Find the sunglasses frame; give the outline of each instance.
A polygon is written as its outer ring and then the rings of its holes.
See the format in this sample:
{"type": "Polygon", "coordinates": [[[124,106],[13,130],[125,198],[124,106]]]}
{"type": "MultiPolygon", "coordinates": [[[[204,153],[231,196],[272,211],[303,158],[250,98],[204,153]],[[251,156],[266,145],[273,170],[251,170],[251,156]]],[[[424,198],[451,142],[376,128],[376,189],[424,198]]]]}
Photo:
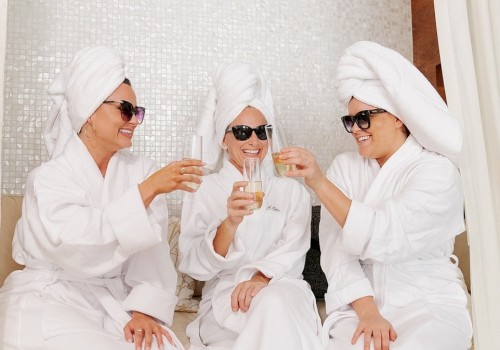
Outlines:
{"type": "Polygon", "coordinates": [[[352,133],[352,128],[355,124],[362,130],[368,129],[371,125],[370,120],[370,116],[374,114],[379,114],[388,112],[384,109],[376,108],[377,109],[365,110],[360,111],[353,116],[347,115],[341,117],[341,120],[345,129],[348,133],[352,133]],[[349,128],[347,125],[347,120],[353,123],[349,128]],[[367,123],[367,126],[361,126],[361,121],[367,123]]]}
{"type": "Polygon", "coordinates": [[[265,128],[268,124],[264,124],[256,127],[257,128],[252,128],[246,125],[235,125],[226,129],[225,133],[232,132],[237,141],[246,141],[251,138],[253,131],[259,140],[263,141],[267,140],[267,136],[265,128]]]}
{"type": "Polygon", "coordinates": [[[107,100],[102,103],[104,104],[117,103],[121,104],[117,107],[121,112],[122,119],[127,122],[131,120],[133,115],[135,115],[137,120],[138,124],[142,124],[143,121],[145,116],[145,108],[140,106],[133,107],[132,103],[131,103],[125,100],[117,100],[115,101],[107,100]],[[138,111],[142,112],[143,113],[138,113],[138,111]],[[142,117],[139,116],[142,115],[142,117]]]}

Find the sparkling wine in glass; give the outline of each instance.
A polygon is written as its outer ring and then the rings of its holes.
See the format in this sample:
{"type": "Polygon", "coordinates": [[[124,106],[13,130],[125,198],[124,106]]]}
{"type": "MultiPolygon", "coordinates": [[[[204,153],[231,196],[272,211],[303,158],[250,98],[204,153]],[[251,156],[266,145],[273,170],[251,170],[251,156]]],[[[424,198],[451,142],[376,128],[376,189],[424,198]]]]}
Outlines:
{"type": "Polygon", "coordinates": [[[281,148],[288,147],[288,143],[284,132],[281,126],[277,121],[272,125],[268,125],[265,127],[267,138],[269,142],[269,147],[271,151],[274,165],[277,172],[280,176],[285,176],[285,173],[289,171],[295,170],[295,165],[290,165],[284,164],[282,160],[279,159],[279,155],[281,154],[281,148]]]}
{"type": "Polygon", "coordinates": [[[243,174],[244,180],[248,182],[247,186],[245,188],[245,192],[252,193],[254,196],[254,202],[246,207],[249,210],[253,210],[260,209],[262,205],[263,201],[264,194],[262,188],[261,170],[260,163],[260,159],[256,158],[245,158],[243,166],[243,174]]]}
{"type": "MultiPolygon", "coordinates": [[[[202,136],[194,134],[189,134],[185,136],[183,154],[183,160],[190,159],[202,160],[202,136]]],[[[185,185],[195,190],[199,188],[200,184],[192,182],[184,182],[185,185]]],[[[192,176],[197,176],[196,174],[192,176]]]]}

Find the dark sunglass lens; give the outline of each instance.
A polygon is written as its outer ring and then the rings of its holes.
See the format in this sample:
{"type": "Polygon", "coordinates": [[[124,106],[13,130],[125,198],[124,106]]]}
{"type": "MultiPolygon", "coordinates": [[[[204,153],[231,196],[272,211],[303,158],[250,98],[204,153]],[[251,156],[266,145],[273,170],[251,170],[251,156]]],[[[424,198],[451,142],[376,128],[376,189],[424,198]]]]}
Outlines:
{"type": "Polygon", "coordinates": [[[356,115],[357,123],[360,129],[364,130],[370,127],[370,115],[369,111],[362,111],[357,114],[356,115]]]}
{"type": "Polygon", "coordinates": [[[250,138],[252,131],[248,126],[243,125],[239,125],[237,126],[233,126],[232,130],[235,137],[238,141],[245,141],[250,138]]]}
{"type": "Polygon", "coordinates": [[[351,133],[352,131],[353,124],[353,120],[351,116],[345,116],[341,118],[341,119],[345,128],[347,132],[351,133]]]}
{"type": "Polygon", "coordinates": [[[259,125],[255,130],[256,136],[261,140],[266,140],[267,138],[267,136],[265,128],[266,125],[259,125]]]}
{"type": "Polygon", "coordinates": [[[130,102],[126,101],[121,101],[120,104],[120,109],[122,113],[122,115],[126,121],[130,121],[132,117],[133,113],[133,106],[130,102]]]}
{"type": "Polygon", "coordinates": [[[145,108],[143,107],[136,107],[135,110],[135,115],[139,124],[141,124],[143,122],[145,114],[145,108]]]}

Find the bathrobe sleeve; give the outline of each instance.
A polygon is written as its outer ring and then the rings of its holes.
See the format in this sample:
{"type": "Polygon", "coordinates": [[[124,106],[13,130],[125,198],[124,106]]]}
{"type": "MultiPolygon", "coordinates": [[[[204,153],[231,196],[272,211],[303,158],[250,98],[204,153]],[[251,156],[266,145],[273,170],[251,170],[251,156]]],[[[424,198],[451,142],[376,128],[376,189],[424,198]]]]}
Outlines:
{"type": "MultiPolygon", "coordinates": [[[[353,201],[343,230],[326,210],[322,211],[320,226],[321,262],[329,283],[328,292],[326,296],[328,312],[346,307],[353,301],[363,296],[374,295],[373,289],[360,264],[360,260],[370,260],[389,264],[393,263],[411,261],[425,255],[439,247],[446,245],[451,255],[454,237],[463,231],[463,199],[458,171],[450,161],[439,155],[426,151],[420,158],[407,166],[391,173],[388,177],[377,183],[373,181],[374,176],[365,176],[367,165],[343,155],[336,158],[326,176],[334,183],[353,201]],[[375,203],[366,204],[365,194],[369,191],[373,190],[373,186],[383,186],[376,189],[375,203]]],[[[443,252],[437,259],[445,257],[443,252]]]]}
{"type": "MultiPolygon", "coordinates": [[[[370,282],[364,273],[359,260],[359,256],[343,249],[339,243],[343,234],[342,229],[328,211],[322,205],[321,212],[321,218],[319,226],[319,234],[321,253],[321,266],[326,276],[328,283],[328,290],[325,296],[327,311],[328,314],[335,310],[341,310],[346,308],[353,301],[365,296],[374,296],[374,292],[370,282]]],[[[345,166],[341,165],[341,161],[338,157],[330,167],[327,172],[328,179],[338,186],[348,197],[353,197],[349,190],[349,184],[350,178],[345,176],[346,172],[345,166]]]]}
{"type": "Polygon", "coordinates": [[[161,231],[162,244],[158,244],[132,255],[125,267],[125,282],[132,288],[123,305],[125,310],[134,311],[138,311],[152,316],[170,326],[172,324],[172,320],[177,300],[176,291],[177,274],[170,256],[170,251],[167,238],[168,222],[168,216],[167,205],[165,196],[161,195],[156,197],[148,208],[148,214],[151,220],[156,223],[161,231]]]}
{"type": "Polygon", "coordinates": [[[453,242],[455,236],[464,231],[463,208],[463,196],[458,169],[447,159],[439,155],[428,152],[424,159],[415,164],[398,179],[392,196],[375,205],[367,205],[358,200],[353,200],[339,243],[340,249],[365,259],[386,263],[405,262],[419,257],[448,242],[453,242]]]}
{"type": "MultiPolygon", "coordinates": [[[[139,311],[152,316],[168,325],[172,324],[172,319],[177,298],[175,294],[177,275],[171,261],[166,237],[168,225],[168,213],[165,196],[161,195],[155,198],[147,209],[144,206],[136,183],[132,181],[124,192],[111,199],[102,207],[94,203],[81,185],[74,182],[75,177],[65,171],[65,167],[57,166],[40,168],[30,176],[25,198],[25,223],[22,227],[33,231],[32,236],[37,239],[36,246],[28,251],[36,256],[36,261],[49,262],[75,278],[98,278],[121,270],[130,289],[123,303],[124,310],[139,311]]],[[[129,170],[128,176],[135,179],[143,179],[158,169],[151,160],[141,157],[129,170]]],[[[114,183],[127,180],[117,178],[114,183]]],[[[119,194],[120,185],[114,191],[119,194]]]]}
{"type": "MultiPolygon", "coordinates": [[[[126,190],[102,206],[94,201],[89,193],[93,188],[87,189],[75,180],[75,174],[60,166],[49,165],[40,167],[30,175],[26,188],[22,229],[31,231],[30,235],[36,240],[30,250],[37,260],[48,262],[79,278],[99,277],[121,265],[133,254],[159,244],[162,240],[162,228],[160,223],[156,221],[155,212],[145,208],[136,183],[131,184],[126,190]]],[[[150,163],[149,168],[139,168],[142,178],[152,170],[150,163]]]]}
{"type": "Polygon", "coordinates": [[[214,174],[204,180],[203,184],[196,193],[185,193],[183,200],[183,206],[181,220],[181,233],[179,239],[179,251],[180,257],[179,270],[190,275],[195,279],[202,281],[207,281],[213,278],[222,270],[235,268],[239,265],[245,254],[245,248],[241,240],[235,238],[225,258],[214,251],[213,242],[216,232],[221,223],[227,216],[227,209],[225,204],[230,193],[231,186],[226,185],[218,179],[218,175],[214,174]]]}

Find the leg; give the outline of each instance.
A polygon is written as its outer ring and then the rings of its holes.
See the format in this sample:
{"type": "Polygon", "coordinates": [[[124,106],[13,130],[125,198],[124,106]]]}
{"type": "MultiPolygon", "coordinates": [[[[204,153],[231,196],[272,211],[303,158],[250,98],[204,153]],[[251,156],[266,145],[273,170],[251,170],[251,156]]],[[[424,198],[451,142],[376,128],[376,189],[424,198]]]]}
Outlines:
{"type": "Polygon", "coordinates": [[[253,300],[249,310],[247,325],[240,334],[234,345],[233,349],[257,349],[266,350],[285,349],[296,350],[306,349],[310,350],[323,349],[320,336],[321,330],[319,319],[315,306],[315,299],[306,283],[302,281],[292,281],[282,280],[263,288],[253,300]]]}
{"type": "MultiPolygon", "coordinates": [[[[78,307],[49,303],[47,299],[35,293],[2,296],[0,304],[0,310],[6,310],[0,314],[0,340],[4,350],[33,350],[37,349],[65,350],[69,348],[73,350],[101,349],[134,350],[134,344],[126,342],[122,333],[116,331],[117,327],[106,327],[113,321],[102,317],[98,317],[99,313],[90,311],[78,310],[78,307]]],[[[158,349],[157,344],[154,340],[152,349],[158,349]]]]}

